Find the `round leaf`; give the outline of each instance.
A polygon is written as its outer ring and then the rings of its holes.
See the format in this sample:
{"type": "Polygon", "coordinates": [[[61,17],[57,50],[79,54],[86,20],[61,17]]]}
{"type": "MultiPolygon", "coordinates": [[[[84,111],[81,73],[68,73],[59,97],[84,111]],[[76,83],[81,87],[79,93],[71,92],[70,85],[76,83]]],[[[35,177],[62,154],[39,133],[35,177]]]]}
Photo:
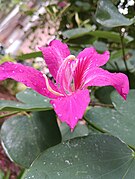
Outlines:
{"type": "Polygon", "coordinates": [[[37,156],[43,151],[48,148],[57,144],[61,141],[61,135],[57,124],[55,115],[54,111],[45,111],[43,112],[35,112],[30,115],[30,117],[26,116],[19,116],[13,117],[5,121],[1,129],[1,140],[4,147],[11,159],[20,165],[26,168],[30,166],[30,165],[37,156]]]}
{"type": "Polygon", "coordinates": [[[134,106],[135,102],[135,90],[130,90],[130,92],[128,96],[126,101],[121,98],[121,97],[116,91],[112,93],[111,97],[112,101],[113,104],[115,108],[114,109],[103,107],[96,107],[92,108],[85,114],[85,118],[91,122],[94,126],[112,134],[113,135],[119,137],[129,145],[133,147],[135,147],[135,110],[134,106]]]}
{"type": "Polygon", "coordinates": [[[133,151],[128,148],[127,145],[120,141],[118,138],[111,136],[100,134],[92,134],[84,138],[71,140],[58,145],[47,150],[38,158],[33,163],[29,170],[27,170],[22,179],[27,179],[31,178],[36,179],[70,179],[68,178],[75,179],[98,179],[96,178],[105,179],[119,179],[127,176],[128,174],[128,179],[134,179],[135,173],[135,166],[134,155],[133,151]]]}

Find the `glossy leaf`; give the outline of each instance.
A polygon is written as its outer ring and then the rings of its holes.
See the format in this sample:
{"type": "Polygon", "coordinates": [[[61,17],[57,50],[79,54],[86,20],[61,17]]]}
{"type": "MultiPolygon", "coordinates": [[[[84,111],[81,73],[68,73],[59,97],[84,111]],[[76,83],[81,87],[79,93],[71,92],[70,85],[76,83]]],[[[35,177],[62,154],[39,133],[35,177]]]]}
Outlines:
{"type": "Polygon", "coordinates": [[[75,138],[80,137],[87,136],[89,134],[89,130],[87,126],[85,125],[87,124],[83,124],[81,120],[76,126],[74,130],[74,131],[71,132],[71,130],[67,124],[65,123],[61,123],[60,128],[60,129],[62,136],[62,140],[64,141],[75,138]]]}
{"type": "Polygon", "coordinates": [[[56,121],[56,117],[54,111],[50,110],[52,111],[36,112],[33,113],[28,116],[23,115],[19,115],[6,120],[2,126],[1,131],[1,140],[6,152],[11,159],[18,164],[24,167],[25,168],[29,167],[30,165],[37,156],[42,152],[48,148],[57,144],[60,143],[61,139],[61,135],[56,121]]]}
{"type": "Polygon", "coordinates": [[[7,100],[0,100],[0,110],[3,111],[41,111],[48,110],[52,109],[51,105],[47,105],[45,103],[43,107],[43,105],[35,104],[24,104],[19,102],[7,100]]]}
{"type": "Polygon", "coordinates": [[[109,104],[113,103],[111,101],[110,95],[111,93],[114,89],[114,88],[110,86],[106,86],[104,87],[98,88],[95,92],[95,97],[102,103],[109,104]]]}
{"type": "Polygon", "coordinates": [[[0,110],[5,111],[39,111],[48,110],[52,109],[52,107],[50,103],[49,104],[49,99],[39,94],[31,89],[27,89],[24,91],[20,92],[16,95],[17,99],[21,102],[14,101],[4,100],[0,100],[0,110]]]}
{"type": "Polygon", "coordinates": [[[17,92],[16,98],[20,101],[27,104],[33,104],[37,103],[35,104],[45,105],[45,103],[49,105],[49,103],[50,99],[42,95],[41,95],[35,91],[29,88],[27,88],[27,89],[18,93],[17,92]]]}
{"type": "Polygon", "coordinates": [[[111,97],[113,105],[114,105],[114,109],[109,108],[105,107],[95,107],[91,109],[85,114],[85,118],[91,122],[92,124],[93,125],[102,130],[110,133],[115,136],[119,137],[120,138],[129,145],[133,147],[135,147],[135,139],[134,141],[135,135],[135,131],[134,133],[135,127],[135,122],[134,118],[135,114],[135,110],[134,106],[135,102],[135,90],[130,90],[130,92],[128,96],[126,101],[122,99],[118,93],[116,91],[112,93],[111,97]]]}
{"type": "Polygon", "coordinates": [[[135,173],[135,166],[134,153],[131,149],[127,147],[127,145],[122,142],[117,138],[112,136],[100,134],[92,134],[84,138],[71,140],[58,145],[49,149],[43,153],[40,157],[35,160],[29,170],[27,170],[22,179],[27,179],[31,178],[38,179],[42,178],[43,179],[70,179],[68,178],[77,179],[98,179],[96,178],[105,179],[116,179],[121,178],[130,179],[134,179],[135,173]]]}
{"type": "Polygon", "coordinates": [[[116,7],[111,1],[112,0],[99,0],[98,3],[96,13],[95,15],[96,19],[97,22],[106,27],[110,27],[110,28],[114,27],[123,26],[127,26],[132,25],[135,21],[135,19],[129,19],[125,17],[121,14],[120,13],[116,7]]]}

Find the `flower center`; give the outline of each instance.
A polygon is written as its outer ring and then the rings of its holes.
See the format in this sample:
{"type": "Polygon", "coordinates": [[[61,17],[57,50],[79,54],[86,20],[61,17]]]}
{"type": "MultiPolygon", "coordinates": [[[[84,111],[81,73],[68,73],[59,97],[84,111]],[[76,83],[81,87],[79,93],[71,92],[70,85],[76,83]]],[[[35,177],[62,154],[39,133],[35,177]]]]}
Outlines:
{"type": "Polygon", "coordinates": [[[74,55],[69,55],[68,57],[64,59],[57,73],[56,82],[58,88],[60,92],[58,92],[53,89],[52,88],[49,83],[49,81],[46,75],[43,75],[45,79],[47,89],[53,94],[57,96],[62,96],[67,95],[71,93],[75,90],[74,85],[73,75],[76,65],[76,59],[74,55]]]}
{"type": "Polygon", "coordinates": [[[74,91],[75,90],[74,85],[74,81],[73,77],[74,71],[76,67],[77,61],[76,57],[73,55],[69,55],[69,56],[65,58],[65,61],[64,59],[57,73],[56,81],[59,89],[60,90],[62,94],[67,95],[68,95],[74,91]]]}

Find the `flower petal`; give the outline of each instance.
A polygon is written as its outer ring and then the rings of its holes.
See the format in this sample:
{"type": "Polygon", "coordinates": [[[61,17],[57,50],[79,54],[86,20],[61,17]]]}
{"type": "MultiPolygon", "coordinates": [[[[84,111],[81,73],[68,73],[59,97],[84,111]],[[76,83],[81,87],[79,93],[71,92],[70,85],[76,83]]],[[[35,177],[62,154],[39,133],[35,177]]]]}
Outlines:
{"type": "MultiPolygon", "coordinates": [[[[8,78],[11,78],[19,82],[21,82],[26,85],[26,86],[31,88],[41,94],[48,97],[52,98],[56,98],[56,96],[49,91],[47,89],[46,85],[45,80],[42,73],[39,71],[31,67],[25,66],[21,64],[17,63],[18,64],[10,62],[6,62],[1,65],[0,66],[0,80],[4,80],[8,78]]],[[[50,86],[54,86],[53,83],[52,85],[50,80],[50,86]]]]}
{"type": "Polygon", "coordinates": [[[57,72],[62,62],[66,57],[70,55],[70,52],[67,45],[63,43],[59,40],[54,40],[52,41],[51,41],[48,47],[44,47],[38,48],[42,51],[43,55],[43,56],[48,67],[50,72],[54,78],[55,80],[56,78],[57,72]]]}
{"type": "Polygon", "coordinates": [[[122,73],[111,73],[107,71],[100,68],[94,68],[90,70],[87,74],[83,85],[82,88],[86,88],[88,86],[106,86],[110,85],[114,87],[123,98],[126,99],[126,97],[129,91],[129,83],[128,79],[126,75],[122,73]]]}
{"type": "Polygon", "coordinates": [[[110,55],[109,51],[105,51],[103,54],[99,54],[95,49],[96,48],[91,47],[90,48],[86,48],[78,54],[77,58],[81,60],[85,60],[85,58],[89,59],[89,67],[97,67],[102,66],[107,63],[107,62],[109,59],[110,55]]]}
{"type": "Polygon", "coordinates": [[[74,74],[75,88],[76,89],[80,88],[81,84],[82,86],[83,80],[85,77],[85,76],[90,69],[94,67],[98,67],[104,65],[108,60],[110,55],[108,51],[106,51],[102,54],[98,54],[94,48],[92,47],[88,48],[86,48],[81,52],[80,52],[77,58],[78,59],[78,63],[74,74]]]}
{"type": "Polygon", "coordinates": [[[71,95],[66,97],[61,97],[53,100],[52,99],[50,103],[53,105],[54,109],[57,114],[59,118],[62,122],[66,122],[70,127],[72,130],[75,127],[78,121],[78,120],[82,118],[87,106],[89,106],[88,105],[90,101],[89,92],[86,88],[86,90],[80,90],[76,92],[71,95]]]}

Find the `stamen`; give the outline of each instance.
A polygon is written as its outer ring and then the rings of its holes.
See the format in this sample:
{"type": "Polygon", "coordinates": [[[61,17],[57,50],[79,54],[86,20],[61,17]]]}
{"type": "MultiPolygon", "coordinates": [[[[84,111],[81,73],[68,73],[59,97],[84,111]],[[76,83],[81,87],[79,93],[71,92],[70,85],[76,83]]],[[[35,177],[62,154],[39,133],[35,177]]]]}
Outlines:
{"type": "Polygon", "coordinates": [[[64,96],[64,95],[60,93],[55,91],[56,90],[53,90],[49,84],[48,78],[47,78],[45,74],[42,75],[44,76],[47,88],[51,93],[57,96],[64,96]]]}
{"type": "Polygon", "coordinates": [[[75,60],[77,58],[73,55],[68,55],[70,56],[66,57],[65,61],[70,60],[75,60]]]}
{"type": "MultiPolygon", "coordinates": [[[[68,87],[72,87],[71,88],[72,89],[70,90],[75,91],[75,87],[73,75],[76,67],[77,66],[77,62],[76,64],[77,60],[72,66],[71,75],[68,82],[68,87]]],[[[69,89],[69,88],[68,88],[68,89],[69,89]]]]}
{"type": "Polygon", "coordinates": [[[57,73],[57,75],[56,79],[57,85],[60,85],[59,88],[61,92],[65,95],[70,94],[68,93],[72,92],[71,84],[72,80],[73,77],[72,77],[74,69],[75,64],[77,59],[76,58],[74,55],[70,55],[64,59],[57,73]]]}

